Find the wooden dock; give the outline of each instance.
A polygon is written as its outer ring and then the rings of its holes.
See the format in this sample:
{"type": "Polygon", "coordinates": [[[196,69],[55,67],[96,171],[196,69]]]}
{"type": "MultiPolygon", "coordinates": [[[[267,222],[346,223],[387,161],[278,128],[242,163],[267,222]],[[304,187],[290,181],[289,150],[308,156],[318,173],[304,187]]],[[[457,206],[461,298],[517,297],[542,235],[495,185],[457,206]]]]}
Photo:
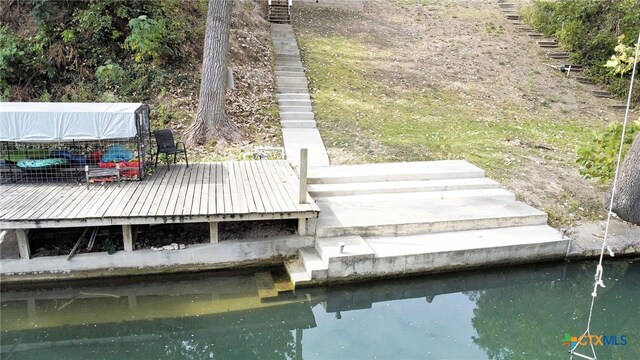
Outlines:
{"type": "Polygon", "coordinates": [[[195,163],[188,168],[184,165],[173,165],[169,171],[166,167],[160,167],[143,181],[102,184],[91,184],[88,190],[85,184],[0,184],[0,229],[15,229],[18,237],[22,258],[29,258],[27,231],[33,228],[54,228],[122,225],[125,250],[132,251],[131,225],[174,223],[210,223],[211,242],[217,242],[217,222],[286,219],[297,219],[301,236],[305,234],[306,219],[318,217],[319,209],[307,193],[305,203],[300,203],[299,189],[300,181],[286,160],[263,161],[236,161],[209,163],[195,163]]]}

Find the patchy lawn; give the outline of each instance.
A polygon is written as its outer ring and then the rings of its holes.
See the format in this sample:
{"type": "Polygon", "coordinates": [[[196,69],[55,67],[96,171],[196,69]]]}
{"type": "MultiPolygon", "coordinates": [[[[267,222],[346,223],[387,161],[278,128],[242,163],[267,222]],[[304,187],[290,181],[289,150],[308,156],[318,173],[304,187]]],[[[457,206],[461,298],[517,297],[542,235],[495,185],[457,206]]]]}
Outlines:
{"type": "Polygon", "coordinates": [[[602,188],[579,176],[575,149],[590,139],[592,131],[603,128],[611,121],[622,118],[622,114],[608,109],[610,101],[592,97],[586,87],[543,64],[548,61],[531,39],[515,30],[492,1],[378,1],[366,2],[364,12],[322,8],[306,5],[298,6],[294,16],[294,25],[308,73],[316,117],[333,164],[365,162],[465,159],[486,170],[488,175],[516,193],[520,199],[548,212],[553,226],[564,226],[597,219],[605,214],[601,207],[602,188]]]}

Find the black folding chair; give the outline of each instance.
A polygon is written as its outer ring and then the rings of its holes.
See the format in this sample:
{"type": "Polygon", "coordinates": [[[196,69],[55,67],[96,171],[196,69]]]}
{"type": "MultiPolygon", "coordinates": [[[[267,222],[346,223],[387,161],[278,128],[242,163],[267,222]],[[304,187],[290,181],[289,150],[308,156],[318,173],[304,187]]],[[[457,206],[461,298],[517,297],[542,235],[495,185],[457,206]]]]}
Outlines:
{"type": "Polygon", "coordinates": [[[185,160],[187,167],[189,166],[188,161],[186,146],[181,142],[175,142],[172,131],[169,129],[162,129],[154,131],[157,147],[155,158],[155,167],[157,167],[158,162],[158,158],[160,154],[165,154],[165,159],[167,163],[168,168],[170,171],[170,166],[169,155],[174,155],[174,164],[177,163],[177,154],[180,153],[184,154],[185,160]]]}

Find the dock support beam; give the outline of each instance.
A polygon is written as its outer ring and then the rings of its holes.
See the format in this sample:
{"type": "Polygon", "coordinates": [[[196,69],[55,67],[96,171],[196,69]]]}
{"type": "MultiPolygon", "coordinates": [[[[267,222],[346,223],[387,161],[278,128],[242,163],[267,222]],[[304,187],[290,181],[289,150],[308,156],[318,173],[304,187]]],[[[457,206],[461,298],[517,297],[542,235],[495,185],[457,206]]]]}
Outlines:
{"type": "Polygon", "coordinates": [[[218,223],[216,222],[210,222],[210,242],[213,243],[218,243],[218,223]]]}
{"type": "Polygon", "coordinates": [[[299,197],[299,204],[307,204],[307,192],[308,158],[308,149],[302,148],[300,151],[300,167],[299,172],[300,176],[299,197]]]}
{"type": "Polygon", "coordinates": [[[23,259],[30,259],[30,248],[28,238],[28,229],[16,229],[15,231],[17,239],[20,257],[23,259]]]}
{"type": "Polygon", "coordinates": [[[307,219],[305,218],[299,218],[298,221],[298,235],[301,236],[306,236],[307,234],[306,228],[307,223],[307,219]]]}
{"type": "Polygon", "coordinates": [[[132,226],[130,225],[122,225],[122,229],[124,245],[124,250],[128,252],[133,251],[133,245],[132,226]]]}

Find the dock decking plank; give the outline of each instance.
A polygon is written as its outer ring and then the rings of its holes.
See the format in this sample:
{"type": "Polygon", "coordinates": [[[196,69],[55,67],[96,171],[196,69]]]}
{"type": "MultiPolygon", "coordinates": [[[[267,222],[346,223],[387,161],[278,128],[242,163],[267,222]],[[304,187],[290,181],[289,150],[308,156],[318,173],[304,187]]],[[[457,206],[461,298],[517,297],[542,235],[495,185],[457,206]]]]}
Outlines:
{"type": "Polygon", "coordinates": [[[267,182],[271,188],[275,198],[271,201],[275,201],[277,205],[281,212],[287,212],[292,208],[291,204],[287,201],[287,195],[283,193],[282,186],[274,182],[275,175],[271,168],[271,162],[261,162],[260,164],[263,168],[266,174],[269,174],[266,177],[267,182]]]}
{"type": "Polygon", "coordinates": [[[93,185],[87,190],[85,185],[55,184],[14,184],[3,188],[12,190],[1,194],[0,205],[0,226],[10,229],[17,228],[87,226],[103,226],[113,224],[125,224],[203,221],[226,221],[234,219],[256,220],[278,218],[295,218],[299,216],[310,216],[319,209],[313,204],[297,204],[297,178],[287,161],[256,161],[233,161],[191,165],[190,169],[183,165],[173,165],[170,171],[163,167],[143,181],[112,183],[103,186],[93,185]]]}
{"type": "Polygon", "coordinates": [[[229,175],[230,182],[232,189],[231,188],[232,198],[236,200],[233,205],[233,211],[239,213],[246,213],[248,210],[246,195],[242,182],[240,180],[240,176],[241,168],[239,162],[232,162],[231,165],[229,175]]]}
{"type": "MultiPolygon", "coordinates": [[[[200,203],[198,215],[204,215],[208,214],[208,201],[209,193],[211,186],[211,182],[210,171],[212,166],[209,164],[202,164],[203,167],[202,172],[202,177],[201,192],[199,197],[197,198],[200,203]]],[[[196,197],[196,194],[193,195],[196,197]]]]}
{"type": "MultiPolygon", "coordinates": [[[[49,208],[49,209],[41,214],[40,217],[45,218],[54,218],[56,219],[63,218],[71,211],[82,204],[81,199],[84,198],[85,193],[81,191],[78,185],[72,186],[66,186],[62,195],[63,199],[49,208]]],[[[83,188],[86,190],[86,187],[83,188]]]]}
{"type": "Polygon", "coordinates": [[[202,185],[202,166],[199,164],[193,164],[192,167],[192,173],[188,191],[185,200],[185,207],[182,213],[184,215],[195,215],[199,214],[200,202],[199,198],[201,193],[202,185]]]}
{"type": "Polygon", "coordinates": [[[233,214],[233,200],[234,200],[231,196],[231,172],[233,172],[233,162],[229,161],[226,164],[227,173],[224,179],[224,186],[221,188],[224,193],[224,214],[233,214]]]}
{"type": "Polygon", "coordinates": [[[146,181],[142,181],[142,183],[137,192],[137,196],[135,196],[135,201],[129,202],[122,212],[129,215],[127,216],[134,217],[139,216],[138,212],[140,208],[144,203],[151,193],[155,190],[154,186],[161,177],[157,175],[151,174],[152,175],[147,175],[146,181]],[[153,178],[148,179],[149,176],[153,178]]]}
{"type": "Polygon", "coordinates": [[[215,209],[215,213],[220,214],[224,214],[225,210],[225,204],[224,199],[225,195],[223,191],[223,185],[227,176],[225,169],[225,163],[216,163],[216,180],[215,184],[216,186],[215,209]]]}
{"type": "Polygon", "coordinates": [[[15,218],[22,219],[38,219],[40,214],[46,211],[54,204],[60,200],[60,196],[64,193],[64,186],[54,187],[56,186],[47,186],[51,190],[41,195],[36,204],[32,204],[32,210],[24,212],[21,214],[12,216],[15,218]]]}
{"type": "Polygon", "coordinates": [[[256,190],[257,196],[256,201],[260,201],[264,212],[273,213],[274,209],[269,198],[273,196],[270,190],[265,186],[264,181],[265,174],[257,168],[257,161],[250,161],[245,163],[246,168],[247,166],[247,171],[252,177],[254,179],[253,184],[256,190]]]}
{"type": "Polygon", "coordinates": [[[181,209],[184,203],[184,196],[180,196],[181,193],[188,183],[190,172],[183,167],[181,167],[180,172],[177,177],[175,182],[165,210],[164,215],[169,216],[173,216],[177,213],[181,213],[181,209]]]}
{"type": "Polygon", "coordinates": [[[129,214],[124,213],[124,209],[128,203],[128,202],[133,201],[132,199],[137,191],[138,187],[140,186],[140,182],[136,181],[136,182],[125,182],[114,196],[119,199],[114,201],[111,206],[106,209],[104,216],[110,217],[111,216],[129,216],[129,214]]]}
{"type": "Polygon", "coordinates": [[[158,170],[157,167],[153,174],[155,177],[154,186],[151,188],[149,193],[142,205],[138,208],[133,210],[132,213],[136,216],[142,217],[147,215],[152,205],[156,200],[160,193],[160,189],[162,182],[167,181],[165,178],[165,174],[159,172],[163,170],[158,170]]]}
{"type": "Polygon", "coordinates": [[[254,214],[259,212],[258,208],[258,204],[257,204],[255,199],[255,195],[252,190],[251,181],[248,174],[244,168],[240,175],[240,181],[242,181],[245,194],[246,194],[246,201],[249,213],[254,214]]]}
{"type": "MultiPolygon", "coordinates": [[[[182,180],[180,184],[176,198],[176,202],[174,207],[170,213],[172,215],[182,215],[187,204],[187,194],[192,184],[192,176],[196,177],[195,176],[192,168],[186,168],[185,166],[182,180]]],[[[191,206],[190,202],[187,206],[191,206]]]]}
{"type": "Polygon", "coordinates": [[[51,187],[45,185],[38,187],[33,184],[26,184],[22,193],[17,193],[9,195],[3,195],[7,199],[0,211],[0,216],[11,217],[15,216],[23,211],[27,211],[40,203],[41,196],[47,192],[55,190],[51,187]]]}
{"type": "Polygon", "coordinates": [[[168,181],[165,185],[161,200],[160,201],[153,212],[159,216],[165,216],[169,215],[168,210],[171,207],[175,207],[176,197],[174,197],[179,191],[181,181],[184,176],[184,170],[181,168],[176,169],[176,166],[174,166],[168,181]]]}

